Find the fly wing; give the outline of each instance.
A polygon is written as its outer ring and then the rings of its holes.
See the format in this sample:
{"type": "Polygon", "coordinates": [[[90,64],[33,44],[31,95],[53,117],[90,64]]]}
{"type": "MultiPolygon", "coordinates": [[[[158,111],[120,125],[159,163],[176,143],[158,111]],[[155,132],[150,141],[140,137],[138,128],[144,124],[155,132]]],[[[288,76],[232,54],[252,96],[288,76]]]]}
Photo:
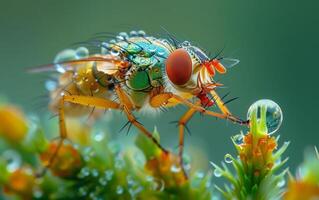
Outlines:
{"type": "Polygon", "coordinates": [[[240,60],[232,58],[222,58],[218,59],[221,64],[226,68],[228,69],[233,67],[237,65],[240,61],[240,60]]]}
{"type": "Polygon", "coordinates": [[[118,66],[119,64],[124,67],[128,65],[128,62],[120,60],[118,57],[116,57],[109,55],[96,55],[86,58],[66,61],[64,62],[54,63],[40,66],[33,68],[28,69],[27,71],[31,73],[52,72],[56,72],[63,73],[67,71],[73,71],[77,69],[78,67],[83,66],[89,63],[95,62],[97,66],[102,70],[100,71],[110,72],[110,73],[114,70],[118,70],[118,66]]]}

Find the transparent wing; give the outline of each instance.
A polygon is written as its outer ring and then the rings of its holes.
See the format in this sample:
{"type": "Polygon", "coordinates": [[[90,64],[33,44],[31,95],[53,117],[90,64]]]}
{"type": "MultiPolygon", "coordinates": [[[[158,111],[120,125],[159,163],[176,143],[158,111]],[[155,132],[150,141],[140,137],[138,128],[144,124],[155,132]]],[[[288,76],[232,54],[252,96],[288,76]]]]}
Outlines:
{"type": "Polygon", "coordinates": [[[228,69],[233,67],[237,65],[240,61],[240,60],[232,58],[222,58],[218,59],[221,64],[226,68],[228,69]]]}
{"type": "Polygon", "coordinates": [[[103,69],[108,70],[117,70],[119,69],[114,67],[120,65],[124,67],[128,65],[128,63],[129,62],[120,60],[116,57],[106,55],[100,56],[93,56],[86,58],[56,63],[49,64],[27,69],[28,72],[31,73],[52,72],[56,72],[63,73],[67,71],[72,71],[76,69],[81,66],[85,65],[89,63],[95,62],[99,68],[103,71],[103,69]]]}

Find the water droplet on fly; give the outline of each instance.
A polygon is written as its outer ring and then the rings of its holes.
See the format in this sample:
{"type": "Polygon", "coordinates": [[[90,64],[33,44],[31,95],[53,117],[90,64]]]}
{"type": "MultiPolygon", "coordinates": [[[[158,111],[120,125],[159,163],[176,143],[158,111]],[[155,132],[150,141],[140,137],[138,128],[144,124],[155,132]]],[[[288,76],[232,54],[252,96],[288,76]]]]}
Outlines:
{"type": "Polygon", "coordinates": [[[133,30],[133,31],[130,32],[130,36],[133,37],[135,37],[139,34],[137,32],[133,30]]]}
{"type": "Polygon", "coordinates": [[[156,52],[157,48],[155,45],[150,45],[149,47],[149,51],[153,53],[156,52]]]}
{"type": "Polygon", "coordinates": [[[222,172],[218,169],[215,169],[214,172],[214,176],[217,177],[221,177],[222,176],[222,172]]]}
{"type": "Polygon", "coordinates": [[[121,32],[120,31],[119,36],[121,36],[125,39],[128,38],[128,34],[125,32],[121,32]]]}
{"type": "Polygon", "coordinates": [[[276,132],[280,127],[282,123],[283,118],[283,114],[281,109],[278,104],[271,100],[265,99],[261,99],[252,104],[249,109],[247,115],[247,116],[250,121],[253,111],[257,111],[257,120],[261,118],[261,107],[266,106],[267,109],[266,114],[266,124],[268,132],[269,136],[270,135],[276,132]]]}
{"type": "Polygon", "coordinates": [[[140,30],[137,32],[139,36],[143,36],[142,37],[146,35],[145,31],[141,30],[140,30]]]}
{"type": "Polygon", "coordinates": [[[232,163],[233,159],[231,155],[230,154],[226,154],[224,157],[225,162],[228,163],[232,163]]]}
{"type": "Polygon", "coordinates": [[[115,56],[119,56],[120,52],[114,49],[111,50],[111,55],[115,56]]]}
{"type": "Polygon", "coordinates": [[[181,171],[181,168],[180,167],[176,165],[172,165],[171,167],[171,171],[174,173],[177,173],[181,171]]]}
{"type": "Polygon", "coordinates": [[[124,190],[122,186],[117,186],[116,191],[116,192],[118,195],[123,194],[124,190]]]}

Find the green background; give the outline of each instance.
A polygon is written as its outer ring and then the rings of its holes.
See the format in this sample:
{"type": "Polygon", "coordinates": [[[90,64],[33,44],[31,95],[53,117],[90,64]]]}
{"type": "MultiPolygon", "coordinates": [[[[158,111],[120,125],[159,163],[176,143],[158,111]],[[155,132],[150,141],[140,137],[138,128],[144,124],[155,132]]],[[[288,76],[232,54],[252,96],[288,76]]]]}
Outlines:
{"type": "MultiPolygon", "coordinates": [[[[128,31],[135,29],[143,29],[150,34],[162,34],[161,25],[179,38],[188,40],[212,52],[216,52],[226,46],[224,55],[240,59],[241,63],[226,74],[217,78],[229,88],[218,90],[222,95],[231,90],[231,98],[239,95],[240,99],[228,105],[233,113],[244,118],[249,107],[256,100],[266,98],[276,101],[282,108],[284,115],[284,121],[279,133],[281,137],[280,142],[291,140],[291,145],[285,155],[290,157],[289,165],[294,169],[302,160],[304,149],[309,146],[319,145],[319,134],[317,126],[318,112],[318,67],[319,28],[318,1],[254,0],[166,1],[161,0],[153,1],[82,1],[76,0],[48,1],[0,0],[0,93],[6,96],[13,102],[23,106],[28,113],[43,114],[33,106],[41,103],[37,97],[46,93],[44,87],[45,75],[25,74],[25,68],[51,62],[56,53],[75,42],[84,41],[95,33],[105,31],[111,32],[128,31]]],[[[197,115],[189,125],[193,136],[186,136],[187,150],[191,146],[198,147],[207,153],[208,159],[219,163],[226,152],[235,153],[229,137],[238,133],[242,128],[231,123],[197,115]]],[[[179,107],[156,117],[140,116],[141,121],[150,129],[156,124],[161,134],[164,146],[174,149],[177,147],[177,129],[168,122],[176,120],[187,109],[179,107]]],[[[115,115],[113,130],[117,131],[124,122],[119,115],[115,115]]],[[[113,133],[119,138],[130,141],[134,134],[129,135],[113,133]]]]}

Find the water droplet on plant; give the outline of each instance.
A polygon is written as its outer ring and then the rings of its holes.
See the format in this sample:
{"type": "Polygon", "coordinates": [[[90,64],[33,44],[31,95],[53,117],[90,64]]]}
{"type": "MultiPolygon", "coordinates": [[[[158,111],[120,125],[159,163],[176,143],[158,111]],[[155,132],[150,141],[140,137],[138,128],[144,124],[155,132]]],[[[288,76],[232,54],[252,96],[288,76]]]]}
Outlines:
{"type": "Polygon", "coordinates": [[[202,171],[197,171],[195,175],[196,178],[203,179],[205,175],[206,174],[202,171]]]}
{"type": "Polygon", "coordinates": [[[266,106],[267,109],[266,114],[266,125],[268,130],[268,134],[270,135],[276,132],[280,127],[282,123],[283,117],[283,115],[281,109],[278,104],[271,100],[265,99],[261,99],[252,104],[249,109],[247,115],[247,116],[250,121],[252,113],[256,110],[257,112],[257,120],[261,118],[261,107],[266,106]]]}
{"type": "Polygon", "coordinates": [[[112,180],[113,174],[114,176],[114,171],[110,170],[106,170],[105,173],[105,177],[107,181],[108,181],[112,180]]]}
{"type": "Polygon", "coordinates": [[[222,176],[222,172],[218,169],[215,169],[214,172],[214,176],[217,177],[221,177],[222,176]]]}
{"type": "Polygon", "coordinates": [[[242,134],[238,134],[234,136],[232,136],[232,140],[238,145],[242,144],[243,142],[243,134],[241,133],[242,134]]]}
{"type": "Polygon", "coordinates": [[[97,169],[93,169],[92,171],[91,169],[91,173],[93,177],[98,177],[99,173],[97,169]]]}
{"type": "Polygon", "coordinates": [[[94,139],[95,141],[99,142],[103,140],[104,138],[104,133],[103,132],[99,132],[95,134],[94,139]]]}
{"type": "Polygon", "coordinates": [[[79,178],[83,178],[89,176],[90,175],[90,171],[89,168],[85,167],[81,169],[79,176],[79,178]]]}
{"type": "Polygon", "coordinates": [[[231,159],[233,159],[231,155],[230,154],[226,154],[224,157],[225,162],[228,163],[232,163],[233,160],[231,159]]]}
{"type": "Polygon", "coordinates": [[[43,196],[43,192],[39,189],[35,189],[33,192],[34,199],[35,198],[41,198],[43,196]]]}
{"type": "Polygon", "coordinates": [[[286,182],[284,178],[282,178],[277,184],[278,187],[283,187],[284,186],[286,182]]]}
{"type": "Polygon", "coordinates": [[[131,186],[136,184],[136,182],[134,180],[132,176],[129,175],[126,177],[128,185],[131,186]]]}
{"type": "Polygon", "coordinates": [[[123,168],[125,164],[123,159],[120,157],[116,157],[115,160],[115,168],[118,169],[122,169],[123,168]]]}
{"type": "Polygon", "coordinates": [[[80,195],[85,196],[87,195],[87,187],[83,186],[84,187],[80,187],[79,190],[80,195]]]}
{"type": "Polygon", "coordinates": [[[172,165],[171,167],[171,171],[174,173],[177,173],[181,171],[181,168],[180,167],[176,165],[172,165]]]}
{"type": "Polygon", "coordinates": [[[7,164],[7,166],[6,167],[9,172],[12,172],[16,170],[21,167],[22,161],[20,156],[16,151],[12,150],[7,150],[3,152],[2,157],[3,158],[6,160],[7,164]]]}
{"type": "Polygon", "coordinates": [[[116,191],[116,192],[118,195],[123,194],[124,190],[122,186],[117,186],[116,191]]]}
{"type": "Polygon", "coordinates": [[[98,178],[100,179],[98,180],[101,185],[103,186],[107,185],[107,181],[105,177],[100,177],[102,178],[98,178]]]}

